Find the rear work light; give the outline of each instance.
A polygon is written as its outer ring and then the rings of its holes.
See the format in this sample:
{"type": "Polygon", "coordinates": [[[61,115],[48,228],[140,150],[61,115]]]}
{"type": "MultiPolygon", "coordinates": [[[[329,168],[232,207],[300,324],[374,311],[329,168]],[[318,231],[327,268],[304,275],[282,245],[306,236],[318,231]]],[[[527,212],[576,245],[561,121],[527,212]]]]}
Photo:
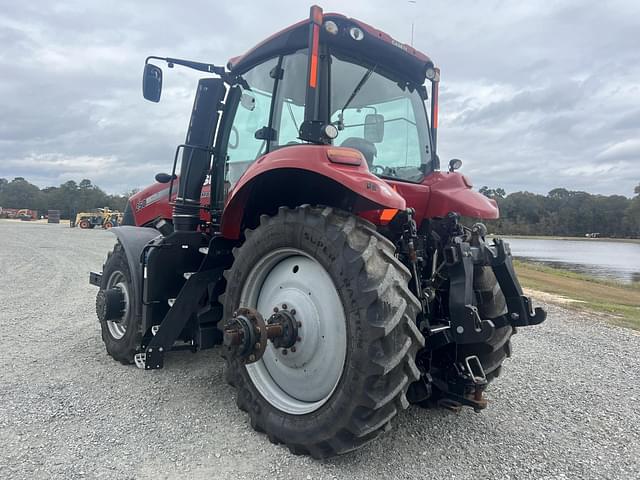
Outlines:
{"type": "Polygon", "coordinates": [[[360,28],[356,27],[351,27],[349,31],[350,36],[355,40],[358,41],[362,40],[364,37],[364,33],[360,28]]]}
{"type": "Polygon", "coordinates": [[[324,27],[327,32],[333,35],[337,35],[339,31],[339,27],[337,25],[334,21],[329,20],[324,23],[324,27]]]}
{"type": "Polygon", "coordinates": [[[337,147],[335,148],[329,148],[327,151],[327,156],[330,161],[334,163],[357,166],[361,165],[364,159],[362,153],[354,149],[337,147]]]}
{"type": "Polygon", "coordinates": [[[440,78],[439,79],[440,76],[439,69],[438,69],[434,67],[429,67],[426,71],[426,77],[428,80],[438,82],[440,78]]]}
{"type": "Polygon", "coordinates": [[[332,140],[336,138],[338,135],[338,130],[336,126],[332,124],[329,124],[324,127],[324,133],[326,137],[332,140]]]}

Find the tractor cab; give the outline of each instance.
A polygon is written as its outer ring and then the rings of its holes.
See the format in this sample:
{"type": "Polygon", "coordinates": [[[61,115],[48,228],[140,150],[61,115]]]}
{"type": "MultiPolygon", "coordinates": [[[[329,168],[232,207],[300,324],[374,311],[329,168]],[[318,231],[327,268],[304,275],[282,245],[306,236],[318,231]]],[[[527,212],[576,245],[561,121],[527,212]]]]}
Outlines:
{"type": "Polygon", "coordinates": [[[332,145],[354,149],[360,152],[370,170],[376,175],[419,183],[424,175],[432,170],[433,158],[429,124],[424,105],[427,90],[421,85],[413,85],[398,77],[390,76],[379,63],[353,62],[336,50],[327,52],[321,63],[328,71],[325,84],[320,85],[318,112],[306,112],[313,108],[313,104],[305,109],[306,87],[300,80],[308,65],[308,51],[304,49],[289,54],[270,59],[253,67],[241,75],[246,84],[236,87],[241,90],[239,106],[231,125],[231,134],[227,149],[229,159],[227,179],[233,186],[251,163],[266,153],[292,145],[311,144],[332,145]],[[322,128],[317,132],[312,132],[316,125],[322,128]],[[304,120],[310,117],[318,120],[304,120]]]}
{"type": "MultiPolygon", "coordinates": [[[[361,22],[336,14],[323,14],[316,6],[311,12],[312,23],[302,22],[282,31],[240,57],[233,58],[228,64],[230,72],[245,81],[239,81],[240,97],[239,106],[231,126],[231,134],[228,146],[229,162],[228,179],[232,185],[250,164],[265,153],[288,146],[308,143],[333,145],[359,150],[373,174],[418,183],[436,164],[431,131],[424,103],[427,98],[427,90],[423,84],[428,73],[433,80],[432,88],[437,89],[437,71],[428,57],[361,22]]],[[[437,111],[435,103],[432,110],[437,111]]]]}
{"type": "MultiPolygon", "coordinates": [[[[269,162],[275,158],[268,155],[284,148],[299,146],[321,146],[334,164],[352,164],[380,179],[419,184],[432,172],[439,169],[436,145],[439,71],[427,56],[363,22],[333,13],[324,14],[319,7],[313,6],[308,21],[301,21],[277,33],[239,57],[234,57],[224,67],[171,58],[148,57],[143,85],[146,99],[159,101],[163,72],[149,60],[165,60],[170,66],[179,65],[219,74],[220,79],[215,86],[222,109],[206,113],[211,118],[222,117],[215,131],[201,139],[215,156],[212,172],[213,183],[211,205],[220,212],[231,203],[240,189],[239,180],[253,177],[249,172],[256,161],[269,162]],[[430,97],[430,119],[424,106],[430,97]]],[[[276,158],[297,159],[297,168],[313,169],[311,152],[298,148],[276,158]]],[[[378,197],[365,194],[367,208],[371,210],[381,206],[378,197]]],[[[207,152],[184,145],[185,154],[206,157],[207,152]]],[[[237,229],[223,226],[223,233],[237,235],[237,229]]],[[[279,183],[289,181],[283,170],[279,183]]],[[[199,201],[195,191],[190,200],[199,201]]],[[[404,207],[402,198],[395,203],[404,207]]]]}

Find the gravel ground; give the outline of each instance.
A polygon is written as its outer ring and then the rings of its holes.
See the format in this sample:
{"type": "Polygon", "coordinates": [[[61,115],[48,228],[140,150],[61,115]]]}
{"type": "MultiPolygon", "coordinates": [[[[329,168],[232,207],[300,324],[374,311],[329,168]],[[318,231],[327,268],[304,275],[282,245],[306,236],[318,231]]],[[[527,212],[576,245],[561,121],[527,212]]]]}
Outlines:
{"type": "Polygon", "coordinates": [[[488,389],[489,408],[478,415],[468,409],[459,414],[411,408],[397,417],[392,432],[355,453],[325,461],[293,456],[283,446],[276,446],[250,428],[246,415],[236,409],[233,390],[222,381],[222,361],[217,348],[196,354],[178,352],[170,355],[163,370],[147,372],[115,363],[104,351],[94,310],[95,289],[88,284],[88,271],[100,268],[104,257],[114,242],[114,236],[106,231],[70,229],[66,226],[0,221],[0,362],[0,478],[196,478],[340,478],[359,479],[382,478],[640,478],[640,336],[632,331],[612,326],[586,315],[548,305],[550,319],[539,327],[524,329],[514,338],[514,357],[506,362],[502,377],[488,389]]]}

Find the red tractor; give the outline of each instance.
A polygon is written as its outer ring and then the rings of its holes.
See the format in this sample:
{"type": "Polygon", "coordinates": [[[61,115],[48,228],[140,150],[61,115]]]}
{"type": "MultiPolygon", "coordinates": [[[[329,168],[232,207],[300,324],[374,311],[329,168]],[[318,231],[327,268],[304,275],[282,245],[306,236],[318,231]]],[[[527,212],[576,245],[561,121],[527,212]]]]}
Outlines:
{"type": "Polygon", "coordinates": [[[427,56],[363,22],[313,7],[309,18],[280,31],[223,67],[174,58],[148,57],[144,68],[143,89],[145,99],[157,102],[161,96],[162,70],[151,61],[183,66],[212,74],[199,81],[185,143],[177,148],[172,174],[157,174],[158,183],[131,198],[122,227],[112,229],[119,240],[100,273],[91,273],[91,283],[100,287],[96,304],[107,352],[118,361],[148,370],[163,368],[165,353],[179,349],[201,350],[222,344],[228,382],[236,388],[238,407],[248,413],[253,427],[294,452],[320,458],[352,451],[387,431],[394,416],[409,405],[485,409],[484,391],[511,352],[510,339],[516,328],[541,323],[547,314],[524,296],[515,274],[508,245],[502,241],[485,242],[485,225],[462,226],[459,218],[497,219],[497,204],[472,190],[470,180],[456,171],[462,162],[452,159],[446,172],[441,171],[436,149],[439,70],[427,56]]]}

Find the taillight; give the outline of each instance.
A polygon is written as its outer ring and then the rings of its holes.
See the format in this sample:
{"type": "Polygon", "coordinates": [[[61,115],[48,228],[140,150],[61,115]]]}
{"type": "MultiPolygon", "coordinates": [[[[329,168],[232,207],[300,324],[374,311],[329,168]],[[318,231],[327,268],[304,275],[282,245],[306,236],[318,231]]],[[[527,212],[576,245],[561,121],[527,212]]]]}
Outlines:
{"type": "Polygon", "coordinates": [[[332,163],[336,163],[357,166],[361,165],[364,159],[362,153],[357,150],[349,148],[342,148],[338,147],[336,148],[331,148],[327,149],[327,157],[332,163]]]}
{"type": "Polygon", "coordinates": [[[394,218],[398,211],[397,209],[385,209],[381,211],[379,218],[381,222],[385,222],[386,223],[390,221],[394,218]]]}

